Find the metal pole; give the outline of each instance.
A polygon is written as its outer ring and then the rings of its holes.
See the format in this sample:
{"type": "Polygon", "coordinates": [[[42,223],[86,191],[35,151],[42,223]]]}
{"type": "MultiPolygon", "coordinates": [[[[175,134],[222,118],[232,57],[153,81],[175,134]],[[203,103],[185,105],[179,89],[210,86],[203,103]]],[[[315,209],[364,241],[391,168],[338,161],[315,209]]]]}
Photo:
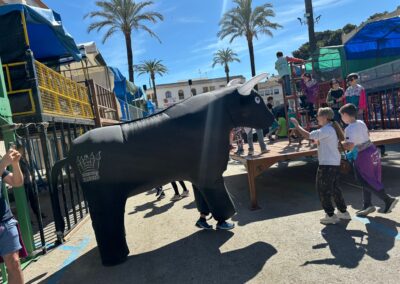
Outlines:
{"type": "Polygon", "coordinates": [[[317,49],[315,33],[314,28],[314,20],[313,9],[312,0],[305,0],[305,7],[307,22],[308,27],[309,41],[311,55],[313,58],[317,49]]]}
{"type": "MultiPolygon", "coordinates": [[[[83,218],[82,205],[82,204],[80,196],[79,187],[79,182],[75,173],[73,173],[75,182],[77,198],[80,215],[81,220],[83,218]]],[[[76,139],[78,136],[76,128],[76,124],[74,124],[73,133],[74,131],[74,138],[76,139]]]]}
{"type": "MultiPolygon", "coordinates": [[[[68,229],[69,231],[71,228],[71,226],[70,221],[68,217],[68,208],[66,194],[65,195],[64,176],[62,170],[60,174],[61,176],[61,190],[63,202],[65,217],[66,215],[66,221],[68,229]]],[[[63,123],[61,121],[60,130],[62,134],[61,133],[61,138],[64,139],[63,133],[64,131],[63,127],[63,123]]],[[[56,126],[54,126],[53,132],[53,136],[54,136],[56,141],[57,141],[56,126]]],[[[59,150],[57,146],[57,149],[58,155],[60,157],[65,155],[62,155],[61,154],[59,150]]],[[[64,149],[63,145],[63,141],[61,141],[62,149],[64,149]]],[[[65,144],[65,139],[64,141],[65,144]]]]}
{"type": "Polygon", "coordinates": [[[30,141],[29,127],[25,127],[25,149],[26,147],[28,157],[30,174],[32,179],[31,182],[33,187],[35,199],[35,202],[37,202],[39,215],[37,217],[42,248],[42,252],[45,254],[47,251],[46,242],[44,233],[43,222],[41,214],[41,209],[40,202],[38,194],[38,189],[36,181],[35,174],[33,159],[31,146],[30,141]]]}

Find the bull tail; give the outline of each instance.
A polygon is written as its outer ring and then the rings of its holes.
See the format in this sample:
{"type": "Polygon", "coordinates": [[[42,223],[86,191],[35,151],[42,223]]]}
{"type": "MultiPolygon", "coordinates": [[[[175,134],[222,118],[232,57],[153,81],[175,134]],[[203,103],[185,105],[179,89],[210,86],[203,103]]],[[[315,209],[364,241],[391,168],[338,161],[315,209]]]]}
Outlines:
{"type": "Polygon", "coordinates": [[[62,216],[60,203],[58,189],[58,178],[64,167],[69,163],[68,158],[64,158],[56,162],[53,166],[51,172],[51,184],[50,188],[52,200],[52,204],[56,230],[57,238],[57,243],[62,243],[64,240],[64,236],[65,224],[63,216],[62,216]]]}

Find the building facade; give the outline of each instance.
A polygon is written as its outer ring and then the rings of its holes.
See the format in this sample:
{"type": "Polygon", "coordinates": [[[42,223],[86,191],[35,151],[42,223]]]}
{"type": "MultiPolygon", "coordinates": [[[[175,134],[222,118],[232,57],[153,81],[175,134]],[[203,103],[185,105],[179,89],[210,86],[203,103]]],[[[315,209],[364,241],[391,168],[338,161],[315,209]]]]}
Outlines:
{"type": "MultiPolygon", "coordinates": [[[[158,105],[159,109],[163,109],[190,97],[196,95],[208,92],[213,91],[226,87],[227,84],[225,76],[220,78],[208,79],[193,79],[190,87],[188,81],[181,81],[174,83],[156,85],[157,97],[158,105]]],[[[146,93],[149,99],[154,98],[152,89],[148,89],[146,93]]],[[[240,79],[244,82],[246,78],[240,75],[238,76],[233,76],[229,79],[240,79]]]]}
{"type": "Polygon", "coordinates": [[[277,76],[272,76],[265,82],[259,83],[258,85],[259,91],[258,91],[266,103],[267,103],[267,98],[271,96],[274,98],[274,106],[276,106],[280,105],[284,103],[283,90],[282,86],[279,82],[279,77],[277,76]]]}

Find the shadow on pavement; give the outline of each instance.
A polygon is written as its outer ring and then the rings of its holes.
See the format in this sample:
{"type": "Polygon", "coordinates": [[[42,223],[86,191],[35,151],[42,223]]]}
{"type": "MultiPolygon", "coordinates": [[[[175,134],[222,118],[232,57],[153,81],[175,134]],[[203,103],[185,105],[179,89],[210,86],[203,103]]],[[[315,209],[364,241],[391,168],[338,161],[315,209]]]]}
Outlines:
{"type": "MultiPolygon", "coordinates": [[[[287,167],[277,167],[269,169],[260,176],[256,178],[256,184],[258,204],[262,209],[253,211],[249,213],[250,203],[247,180],[247,174],[243,174],[225,177],[225,183],[233,199],[237,209],[237,214],[232,219],[238,222],[239,227],[250,223],[314,211],[322,210],[318,197],[315,190],[315,175],[317,168],[317,163],[308,162],[308,163],[298,162],[287,167]]],[[[387,193],[393,196],[400,196],[400,188],[397,177],[399,168],[388,165],[385,162],[382,169],[383,179],[387,193]]],[[[359,210],[362,206],[362,192],[360,188],[347,184],[342,183],[341,185],[347,205],[359,210]]],[[[373,197],[373,204],[379,207],[384,205],[377,198],[373,197]]],[[[347,176],[341,180],[346,181],[356,184],[352,176],[347,176]]]]}
{"type": "Polygon", "coordinates": [[[137,255],[131,255],[125,263],[114,267],[103,267],[100,262],[99,252],[96,247],[45,280],[41,283],[78,283],[243,283],[250,280],[260,272],[266,263],[277,251],[274,247],[264,242],[257,242],[241,249],[233,251],[223,252],[220,248],[233,236],[233,232],[221,231],[199,231],[185,238],[155,250],[137,255]]]}
{"type": "Polygon", "coordinates": [[[360,230],[346,230],[349,221],[338,225],[330,225],[325,227],[320,233],[326,241],[326,243],[315,245],[312,249],[320,249],[329,247],[332,257],[330,258],[308,261],[303,264],[303,266],[312,265],[335,265],[352,269],[357,267],[364,256],[367,255],[372,258],[379,261],[385,261],[390,258],[389,251],[394,248],[396,239],[398,232],[397,227],[400,227],[400,223],[381,217],[370,217],[365,219],[367,233],[360,230]]]}

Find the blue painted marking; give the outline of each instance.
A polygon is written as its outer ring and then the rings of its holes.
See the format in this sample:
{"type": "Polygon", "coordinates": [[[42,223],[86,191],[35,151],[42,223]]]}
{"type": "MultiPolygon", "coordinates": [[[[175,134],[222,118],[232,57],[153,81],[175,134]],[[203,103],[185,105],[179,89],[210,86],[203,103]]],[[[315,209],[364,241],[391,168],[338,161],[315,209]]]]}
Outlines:
{"type": "Polygon", "coordinates": [[[362,218],[355,216],[353,219],[361,222],[362,223],[367,225],[368,224],[374,229],[387,236],[390,237],[394,238],[396,240],[400,240],[400,233],[399,233],[395,230],[390,229],[384,225],[379,223],[373,222],[372,222],[367,218],[362,218]]]}
{"type": "Polygon", "coordinates": [[[59,270],[54,274],[50,277],[47,283],[50,284],[55,284],[59,282],[64,274],[67,266],[77,259],[83,250],[87,247],[90,242],[90,238],[86,237],[76,246],[71,246],[63,245],[58,248],[58,249],[67,251],[71,251],[71,253],[68,257],[62,264],[59,270]]]}

